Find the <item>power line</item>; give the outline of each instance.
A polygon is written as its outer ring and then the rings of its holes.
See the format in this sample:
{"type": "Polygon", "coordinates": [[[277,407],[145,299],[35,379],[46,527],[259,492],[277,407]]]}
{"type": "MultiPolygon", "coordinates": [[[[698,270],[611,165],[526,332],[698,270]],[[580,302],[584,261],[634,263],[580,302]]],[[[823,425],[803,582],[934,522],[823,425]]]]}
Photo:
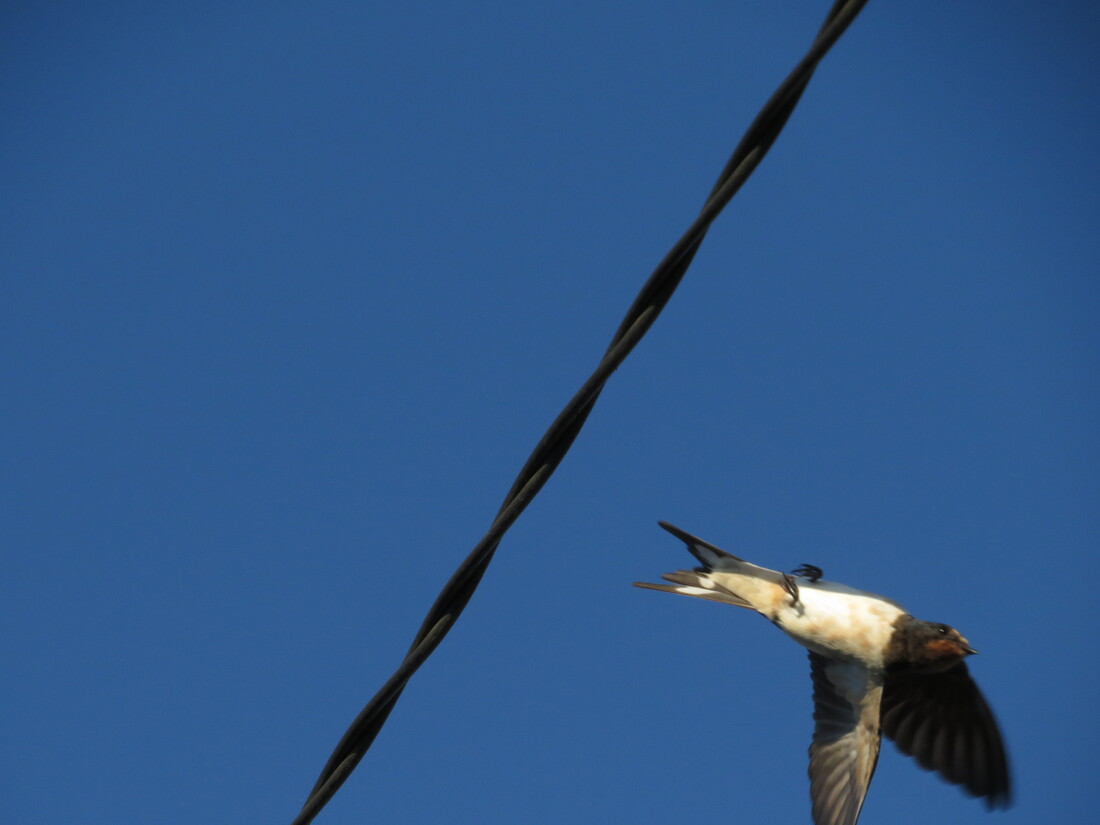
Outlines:
{"type": "Polygon", "coordinates": [[[695,220],[658,265],[635,298],[599,364],[546,431],[517,476],[487,532],[452,575],[429,610],[400,666],[357,716],[337,744],[292,825],[308,825],[356,767],[383,726],[409,679],[448,633],[476,589],[503,536],[550,477],[571,446],[609,378],[651,326],[675,290],[699,248],[711,224],[768,152],[799,100],[820,61],[854,19],[868,0],[836,0],[808,51],[763,107],[733,152],[695,220]]]}

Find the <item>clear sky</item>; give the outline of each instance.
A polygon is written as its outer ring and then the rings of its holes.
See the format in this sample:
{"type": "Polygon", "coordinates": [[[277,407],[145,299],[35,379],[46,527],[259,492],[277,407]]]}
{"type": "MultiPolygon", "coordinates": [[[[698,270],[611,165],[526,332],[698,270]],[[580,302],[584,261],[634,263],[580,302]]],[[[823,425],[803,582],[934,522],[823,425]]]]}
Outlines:
{"type": "MultiPolygon", "coordinates": [[[[438,589],[485,529],[530,448],[598,359],[638,287],[694,215],[744,127],[809,44],[828,2],[219,3],[5,3],[0,13],[0,357],[4,821],[16,825],[91,823],[288,823],[342,731],[397,664],[438,589]]],[[[994,815],[885,746],[862,823],[1095,822],[1098,540],[1100,536],[1100,153],[1100,8],[1094,3],[872,3],[825,61],[773,152],[719,220],[659,323],[612,380],[560,471],[509,534],[457,628],[412,682],[372,750],[317,823],[809,823],[806,750],[813,725],[806,654],[763,620],[744,612],[630,587],[694,562],[655,522],[663,518],[761,564],[787,570],[808,561],[836,580],[892,596],[918,616],[956,625],[982,653],[971,663],[1010,744],[1018,805],[994,815]]]]}

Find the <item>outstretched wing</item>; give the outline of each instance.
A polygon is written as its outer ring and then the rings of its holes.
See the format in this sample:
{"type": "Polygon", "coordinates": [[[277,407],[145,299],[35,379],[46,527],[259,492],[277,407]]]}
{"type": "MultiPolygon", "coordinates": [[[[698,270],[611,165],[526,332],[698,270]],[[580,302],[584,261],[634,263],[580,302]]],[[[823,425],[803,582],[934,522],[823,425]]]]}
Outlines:
{"type": "Polygon", "coordinates": [[[875,767],[880,747],[879,708],[882,684],[859,664],[838,661],[810,652],[815,728],[811,747],[809,770],[813,818],[816,825],[856,825],[875,767]]]}
{"type": "Polygon", "coordinates": [[[969,794],[985,798],[988,808],[1006,807],[1011,799],[1010,777],[1006,753],[996,720],[964,663],[961,662],[948,670],[932,674],[906,673],[887,676],[882,699],[882,730],[904,754],[914,757],[921,767],[937,772],[951,783],[962,785],[969,794]]]}

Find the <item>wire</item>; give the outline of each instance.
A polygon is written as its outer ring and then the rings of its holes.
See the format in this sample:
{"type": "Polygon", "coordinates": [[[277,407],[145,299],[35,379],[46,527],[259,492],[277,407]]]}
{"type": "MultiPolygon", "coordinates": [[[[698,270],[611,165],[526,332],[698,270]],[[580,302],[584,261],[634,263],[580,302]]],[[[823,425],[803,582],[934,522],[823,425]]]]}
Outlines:
{"type": "Polygon", "coordinates": [[[498,547],[501,538],[546,483],[571,446],[609,378],[649,329],[678,285],[699,248],[711,224],[768,152],[799,100],[819,62],[856,17],[868,0],[836,0],[808,51],[765,104],[736,147],[695,220],[658,265],[635,298],[597,367],[545,432],[517,476],[487,532],[452,575],[429,610],[400,666],[357,716],[337,744],[292,825],[308,825],[358,765],[385,722],[410,678],[448,633],[473,594],[498,547]]]}

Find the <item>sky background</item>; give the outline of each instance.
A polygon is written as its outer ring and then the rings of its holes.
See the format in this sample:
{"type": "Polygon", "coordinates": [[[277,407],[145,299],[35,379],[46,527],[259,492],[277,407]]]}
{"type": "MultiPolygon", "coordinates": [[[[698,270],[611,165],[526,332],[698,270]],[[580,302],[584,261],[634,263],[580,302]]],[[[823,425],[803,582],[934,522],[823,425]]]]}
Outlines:
{"type": "MultiPolygon", "coordinates": [[[[694,215],[744,128],[811,42],[828,2],[219,3],[5,3],[0,11],[0,393],[3,817],[9,823],[289,823],[341,733],[397,665],[438,589],[484,531],[530,448],[596,363],[638,288],[694,215]]],[[[829,578],[895,597],[917,616],[956,625],[981,652],[971,668],[1003,725],[1015,772],[1017,806],[994,815],[885,745],[862,823],[1095,822],[1098,540],[1100,536],[1100,154],[1100,7],[1085,3],[871,3],[823,64],[773,151],[719,220],[663,316],[611,382],[558,473],[510,532],[460,623],[409,686],[374,747],[317,823],[807,823],[811,687],[805,653],[758,616],[630,587],[694,562],[655,522],[662,518],[768,567],[820,566],[829,578]]]]}

